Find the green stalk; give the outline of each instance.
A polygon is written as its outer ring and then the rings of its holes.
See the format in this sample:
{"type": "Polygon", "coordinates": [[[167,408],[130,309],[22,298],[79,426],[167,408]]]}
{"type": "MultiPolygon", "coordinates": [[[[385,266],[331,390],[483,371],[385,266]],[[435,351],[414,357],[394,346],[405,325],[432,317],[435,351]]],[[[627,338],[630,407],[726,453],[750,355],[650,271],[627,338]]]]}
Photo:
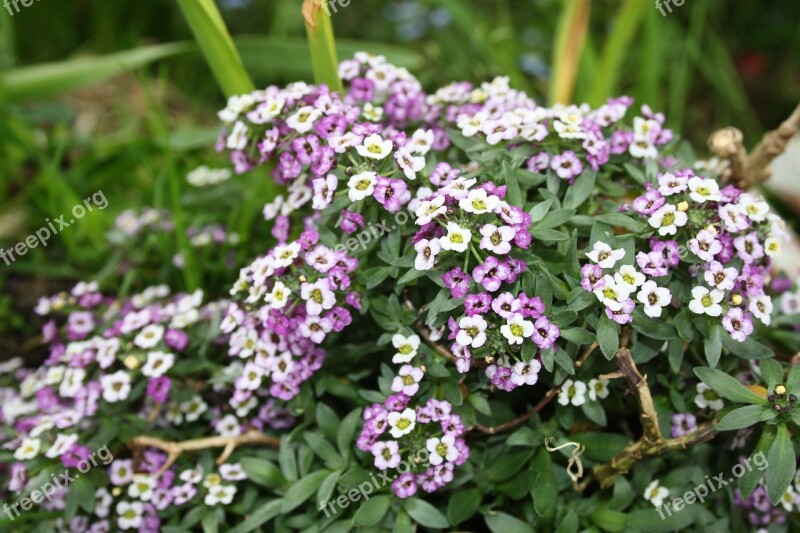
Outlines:
{"type": "Polygon", "coordinates": [[[606,41],[598,67],[598,75],[593,82],[588,103],[596,106],[604,103],[607,98],[616,94],[619,89],[619,82],[621,75],[623,62],[633,45],[633,40],[641,25],[645,10],[653,7],[648,3],[641,0],[625,0],[620,6],[614,20],[612,32],[606,41]]]}
{"type": "Polygon", "coordinates": [[[305,0],[302,9],[313,67],[315,84],[325,84],[333,91],[343,93],[343,86],[338,73],[338,61],[331,17],[324,8],[324,0],[305,0]]]}
{"type": "Polygon", "coordinates": [[[255,87],[244,67],[241,59],[216,5],[213,0],[178,0],[178,4],[222,92],[229,97],[234,95],[252,92],[255,87]]]}
{"type": "Polygon", "coordinates": [[[552,61],[553,75],[549,91],[549,100],[551,105],[558,103],[569,104],[573,99],[579,64],[587,34],[590,16],[590,0],[565,0],[559,19],[552,61]]]}

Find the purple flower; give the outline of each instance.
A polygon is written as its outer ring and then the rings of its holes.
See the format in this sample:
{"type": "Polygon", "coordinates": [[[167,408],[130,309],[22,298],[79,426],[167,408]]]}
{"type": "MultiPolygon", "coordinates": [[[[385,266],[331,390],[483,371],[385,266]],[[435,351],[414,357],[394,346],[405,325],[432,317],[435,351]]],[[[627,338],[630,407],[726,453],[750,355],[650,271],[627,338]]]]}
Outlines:
{"type": "Polygon", "coordinates": [[[645,194],[637,198],[633,202],[633,208],[638,214],[645,215],[650,215],[652,214],[666,203],[665,198],[660,194],[658,190],[653,189],[649,189],[645,194]]]}
{"type": "Polygon", "coordinates": [[[560,178],[572,181],[577,176],[583,172],[583,166],[580,160],[574,151],[570,150],[553,157],[550,166],[560,178]]]}
{"type": "Polygon", "coordinates": [[[399,452],[399,444],[395,441],[384,442],[381,441],[374,443],[370,450],[374,457],[374,466],[380,470],[386,470],[389,468],[394,468],[398,466],[401,460],[399,452]]]}
{"type": "Polygon", "coordinates": [[[581,268],[581,273],[582,277],[581,286],[587,291],[592,292],[597,289],[601,288],[605,285],[605,281],[603,278],[603,270],[599,265],[588,263],[581,268]]]}
{"type": "Polygon", "coordinates": [[[525,293],[520,293],[518,299],[520,303],[520,313],[525,317],[541,318],[545,312],[545,306],[540,297],[536,296],[530,299],[525,293]]]}
{"type": "Polygon", "coordinates": [[[378,176],[374,191],[374,197],[386,210],[393,213],[400,211],[401,208],[410,201],[411,195],[404,180],[387,178],[378,176]]]}
{"type": "Polygon", "coordinates": [[[341,229],[347,234],[353,233],[360,228],[365,228],[365,222],[364,218],[361,214],[345,210],[342,212],[341,229]]]}
{"type": "Polygon", "coordinates": [[[731,308],[722,320],[723,327],[730,333],[732,338],[739,342],[744,342],[747,338],[754,330],[752,319],[749,313],[745,314],[741,308],[731,308]]]}
{"type": "Polygon", "coordinates": [[[151,397],[156,403],[163,403],[167,401],[171,387],[171,379],[163,375],[162,377],[150,378],[147,385],[147,396],[151,397]]]}
{"type": "Polygon", "coordinates": [[[690,413],[678,413],[671,415],[672,423],[671,434],[673,438],[684,436],[692,432],[697,428],[697,424],[695,416],[690,413]]]}
{"type": "Polygon", "coordinates": [[[651,238],[650,241],[651,251],[660,253],[663,255],[666,265],[671,268],[677,267],[680,262],[680,251],[678,243],[673,240],[665,241],[661,241],[655,238],[651,238]]]}
{"type": "Polygon", "coordinates": [[[404,499],[413,496],[417,491],[417,485],[414,474],[407,472],[400,475],[391,485],[392,489],[397,497],[404,499]]]}
{"type": "Polygon", "coordinates": [[[451,348],[451,352],[456,356],[456,367],[459,373],[467,373],[471,367],[471,350],[467,347],[462,346],[458,343],[454,343],[451,348]]]}
{"type": "Polygon", "coordinates": [[[177,351],[183,351],[187,347],[189,340],[187,334],[182,331],[175,329],[168,329],[165,334],[164,341],[167,346],[177,351]]]}
{"type": "Polygon", "coordinates": [[[560,329],[549,321],[546,317],[541,317],[535,322],[534,327],[535,327],[532,339],[537,346],[541,349],[548,349],[552,347],[557,339],[560,337],[560,329]]]}
{"type": "Polygon", "coordinates": [[[451,290],[451,298],[461,298],[465,297],[468,291],[471,280],[468,274],[467,275],[459,265],[442,276],[442,280],[446,287],[451,290]]]}
{"type": "Polygon", "coordinates": [[[482,265],[476,266],[473,270],[472,275],[474,280],[482,285],[488,292],[493,292],[499,289],[503,281],[507,280],[511,274],[511,270],[507,264],[499,261],[493,256],[489,256],[482,265]]]}
{"type": "Polygon", "coordinates": [[[76,444],[73,444],[65,453],[61,455],[62,464],[67,468],[79,466],[78,464],[88,459],[92,455],[92,451],[88,447],[76,444]]]}
{"type": "Polygon", "coordinates": [[[629,298],[620,305],[622,306],[619,311],[614,311],[607,307],[605,311],[608,317],[619,324],[629,324],[632,320],[632,313],[635,307],[635,303],[634,300],[629,298]]]}
{"type": "Polygon", "coordinates": [[[513,371],[509,368],[504,366],[492,365],[487,367],[486,374],[490,379],[492,384],[502,390],[509,392],[515,389],[517,386],[512,379],[513,371]]]}
{"type": "Polygon", "coordinates": [[[11,465],[10,474],[10,478],[8,486],[8,490],[12,492],[21,492],[24,488],[28,480],[27,469],[23,463],[18,462],[11,465]]]}
{"type": "Polygon", "coordinates": [[[636,260],[643,273],[655,277],[667,276],[668,272],[664,257],[660,252],[652,252],[648,254],[643,252],[639,252],[636,257],[636,260]]]}
{"type": "Polygon", "coordinates": [[[490,310],[492,302],[492,296],[485,292],[477,294],[471,294],[467,296],[464,303],[465,309],[465,314],[468,316],[473,316],[477,314],[485,314],[490,310]]]}

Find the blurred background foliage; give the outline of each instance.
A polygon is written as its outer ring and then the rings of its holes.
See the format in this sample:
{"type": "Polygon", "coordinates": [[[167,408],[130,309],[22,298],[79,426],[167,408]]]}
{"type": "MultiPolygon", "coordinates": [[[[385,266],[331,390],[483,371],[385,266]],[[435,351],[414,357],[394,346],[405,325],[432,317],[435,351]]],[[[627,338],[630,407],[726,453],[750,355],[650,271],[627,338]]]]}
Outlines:
{"type": "MultiPolygon", "coordinates": [[[[257,171],[208,190],[187,185],[185,175],[198,165],[228,166],[211,148],[219,131],[215,113],[224,104],[225,83],[217,85],[180,8],[199,0],[42,0],[12,16],[0,10],[0,244],[6,249],[101,188],[110,202],[108,209],[91,214],[10,266],[0,263],[0,346],[14,351],[20,340],[9,341],[4,330],[19,329],[38,295],[60,289],[78,279],[98,278],[112,291],[128,291],[157,280],[181,288],[223,289],[228,282],[225,271],[258,252],[257,238],[269,233],[260,213],[271,187],[265,171],[257,171]],[[105,237],[122,211],[146,206],[168,210],[176,231],[144,234],[134,242],[119,243],[105,237]],[[213,223],[237,233],[243,241],[224,256],[191,245],[187,229],[213,223]]],[[[800,27],[796,0],[692,0],[662,17],[652,0],[355,0],[332,15],[340,60],[361,49],[387,55],[393,62],[410,68],[429,89],[455,80],[483,81],[497,75],[509,75],[514,86],[527,91],[540,101],[568,100],[598,104],[611,95],[627,94],[667,115],[668,123],[704,154],[706,137],[716,128],[733,124],[744,132],[749,145],[787,116],[800,99],[800,27]]],[[[299,0],[219,0],[217,4],[251,79],[259,87],[313,77],[299,0]]]]}

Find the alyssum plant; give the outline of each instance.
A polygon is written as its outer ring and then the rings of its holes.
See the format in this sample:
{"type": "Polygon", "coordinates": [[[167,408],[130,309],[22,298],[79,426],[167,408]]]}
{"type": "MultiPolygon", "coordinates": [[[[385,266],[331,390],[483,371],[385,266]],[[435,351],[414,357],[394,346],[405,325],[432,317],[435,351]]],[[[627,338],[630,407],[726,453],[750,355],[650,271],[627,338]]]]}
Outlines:
{"type": "Polygon", "coordinates": [[[228,150],[237,173],[265,164],[286,192],[264,206],[276,243],[231,278],[230,294],[206,304],[202,292],[171,296],[167,287],[153,286],[129,298],[106,297],[91,282],[41,301],[37,312],[51,317],[42,333],[51,355],[39,369],[8,363],[2,370],[3,498],[14,501],[105,444],[116,458],[107,470],[94,469],[38,507],[7,520],[24,531],[29,521],[54,522],[61,530],[224,531],[398,531],[459,529],[502,531],[664,531],[682,528],[742,531],[769,526],[771,531],[797,527],[798,495],[793,439],[800,417],[795,409],[800,373],[790,359],[799,344],[800,288],[770,268],[788,235],[760,195],[721,183],[715,170],[696,170],[690,153],[664,126],[664,117],[622,96],[594,110],[584,105],[543,108],[499,78],[478,87],[458,82],[428,94],[411,74],[377,57],[361,54],[341,64],[344,94],[300,82],[232,97],[219,115],[225,126],[217,149],[228,150]],[[683,495],[706,478],[759,451],[769,459],[766,471],[755,469],[707,499],[661,519],[654,508],[683,495]],[[346,247],[347,236],[407,211],[407,223],[359,248],[346,247]]]}

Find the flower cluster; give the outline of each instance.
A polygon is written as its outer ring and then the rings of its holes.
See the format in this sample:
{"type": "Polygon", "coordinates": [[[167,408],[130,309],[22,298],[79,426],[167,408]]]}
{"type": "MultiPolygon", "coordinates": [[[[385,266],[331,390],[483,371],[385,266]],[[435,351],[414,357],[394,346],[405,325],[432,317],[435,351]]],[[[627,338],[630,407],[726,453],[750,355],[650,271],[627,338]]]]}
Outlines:
{"type": "Polygon", "coordinates": [[[358,260],[318,243],[319,234],[307,230],[297,241],[276,246],[267,254],[241,270],[239,278],[229,293],[239,301],[231,304],[222,323],[222,331],[229,335],[229,355],[234,358],[227,371],[235,380],[231,403],[239,417],[245,417],[254,409],[268,407],[259,396],[289,401],[300,392],[300,386],[320,368],[325,357],[325,350],[319,346],[329,334],[342,331],[352,320],[351,312],[343,305],[359,308],[359,295],[350,289],[350,276],[358,266],[358,260]]]}
{"type": "Polygon", "coordinates": [[[399,498],[407,498],[413,496],[420,486],[425,492],[434,492],[453,480],[454,468],[464,463],[469,458],[469,450],[463,437],[466,430],[461,418],[453,412],[453,407],[449,402],[429,399],[424,406],[414,409],[408,406],[411,397],[402,392],[387,398],[383,404],[375,403],[365,409],[363,413],[364,426],[356,444],[360,450],[371,453],[374,458],[374,466],[381,470],[395,469],[401,474],[393,479],[392,489],[399,498]],[[401,452],[406,450],[423,453],[412,453],[409,462],[403,462],[401,452]],[[422,459],[423,454],[428,460],[422,459]]]}

